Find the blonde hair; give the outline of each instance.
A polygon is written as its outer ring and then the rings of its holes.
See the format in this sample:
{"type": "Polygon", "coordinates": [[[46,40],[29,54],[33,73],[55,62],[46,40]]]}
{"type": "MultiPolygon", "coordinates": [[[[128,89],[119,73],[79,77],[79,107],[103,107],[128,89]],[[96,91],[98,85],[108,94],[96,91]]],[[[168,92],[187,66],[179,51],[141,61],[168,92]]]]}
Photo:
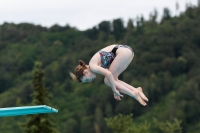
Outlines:
{"type": "Polygon", "coordinates": [[[85,62],[81,60],[79,60],[79,65],[75,68],[74,73],[70,72],[69,71],[70,76],[74,81],[78,82],[82,82],[81,79],[84,75],[83,73],[85,69],[87,69],[85,62]]]}

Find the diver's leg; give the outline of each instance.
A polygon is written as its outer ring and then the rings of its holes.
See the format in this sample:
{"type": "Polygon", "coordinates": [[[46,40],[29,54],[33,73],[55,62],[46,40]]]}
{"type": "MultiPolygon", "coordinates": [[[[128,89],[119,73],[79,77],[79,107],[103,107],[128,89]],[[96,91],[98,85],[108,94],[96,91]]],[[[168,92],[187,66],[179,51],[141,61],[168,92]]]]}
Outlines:
{"type": "MultiPolygon", "coordinates": [[[[116,89],[121,92],[134,98],[142,105],[144,106],[147,105],[145,101],[140,97],[140,94],[138,90],[135,90],[133,91],[128,88],[119,82],[118,81],[114,81],[115,83],[116,89]]],[[[104,79],[106,86],[107,84],[110,88],[110,85],[107,79],[106,78],[104,79]]],[[[114,95],[115,99],[120,100],[120,97],[115,96],[114,95]]]]}
{"type": "Polygon", "coordinates": [[[126,87],[133,91],[135,91],[136,88],[139,92],[139,94],[143,100],[148,101],[148,99],[144,94],[141,87],[135,88],[132,86],[124,82],[125,81],[118,80],[118,82],[119,82],[126,87]]]}
{"type": "MultiPolygon", "coordinates": [[[[113,61],[110,67],[109,66],[109,70],[112,74],[115,80],[115,84],[117,89],[118,90],[123,93],[128,95],[134,98],[141,104],[144,106],[146,105],[145,101],[140,97],[139,91],[135,89],[136,90],[131,90],[122,84],[123,83],[118,82],[118,77],[128,66],[132,60],[134,55],[131,53],[133,52],[126,48],[120,48],[118,49],[118,53],[117,55],[113,61]]],[[[104,81],[106,85],[110,86],[110,85],[107,79],[105,77],[104,81]]]]}

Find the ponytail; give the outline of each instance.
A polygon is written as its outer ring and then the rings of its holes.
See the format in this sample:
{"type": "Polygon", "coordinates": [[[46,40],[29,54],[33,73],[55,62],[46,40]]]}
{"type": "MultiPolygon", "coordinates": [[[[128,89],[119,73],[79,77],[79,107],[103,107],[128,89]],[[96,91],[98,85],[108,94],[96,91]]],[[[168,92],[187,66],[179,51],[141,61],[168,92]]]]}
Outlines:
{"type": "Polygon", "coordinates": [[[75,68],[74,73],[70,72],[69,71],[70,76],[74,81],[78,82],[82,82],[81,79],[84,75],[83,73],[86,68],[87,70],[87,67],[84,61],[80,60],[78,61],[79,65],[75,68]]]}

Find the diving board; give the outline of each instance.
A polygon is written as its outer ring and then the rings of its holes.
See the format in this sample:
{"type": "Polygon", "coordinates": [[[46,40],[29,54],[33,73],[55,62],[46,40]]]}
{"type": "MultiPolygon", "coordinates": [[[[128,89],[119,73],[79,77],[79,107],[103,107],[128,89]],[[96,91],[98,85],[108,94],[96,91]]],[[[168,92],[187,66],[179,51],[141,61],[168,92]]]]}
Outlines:
{"type": "Polygon", "coordinates": [[[46,105],[40,105],[36,106],[26,106],[16,107],[0,108],[0,117],[11,116],[27,115],[34,114],[49,113],[57,113],[58,111],[58,110],[53,108],[46,105]]]}

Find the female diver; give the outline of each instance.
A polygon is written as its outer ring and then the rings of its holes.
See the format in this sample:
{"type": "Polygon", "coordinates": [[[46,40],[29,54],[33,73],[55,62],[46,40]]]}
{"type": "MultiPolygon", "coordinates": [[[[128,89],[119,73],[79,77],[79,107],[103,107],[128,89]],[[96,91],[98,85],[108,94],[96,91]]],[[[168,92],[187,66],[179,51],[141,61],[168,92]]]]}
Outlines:
{"type": "Polygon", "coordinates": [[[104,81],[104,82],[107,86],[111,87],[113,92],[114,92],[114,98],[117,100],[122,100],[119,98],[124,96],[119,93],[119,91],[132,97],[136,99],[141,105],[146,106],[147,104],[146,102],[148,101],[147,97],[144,95],[141,87],[135,88],[132,86],[118,79],[118,77],[128,66],[132,60],[134,56],[134,53],[132,48],[126,45],[111,45],[102,49],[95,54],[91,59],[89,63],[89,65],[86,65],[84,61],[80,60],[79,59],[79,64],[75,69],[74,73],[70,72],[70,75],[73,80],[79,82],[83,82],[83,83],[87,82],[91,82],[92,80],[96,78],[96,74],[100,74],[104,76],[105,76],[104,81]]]}

